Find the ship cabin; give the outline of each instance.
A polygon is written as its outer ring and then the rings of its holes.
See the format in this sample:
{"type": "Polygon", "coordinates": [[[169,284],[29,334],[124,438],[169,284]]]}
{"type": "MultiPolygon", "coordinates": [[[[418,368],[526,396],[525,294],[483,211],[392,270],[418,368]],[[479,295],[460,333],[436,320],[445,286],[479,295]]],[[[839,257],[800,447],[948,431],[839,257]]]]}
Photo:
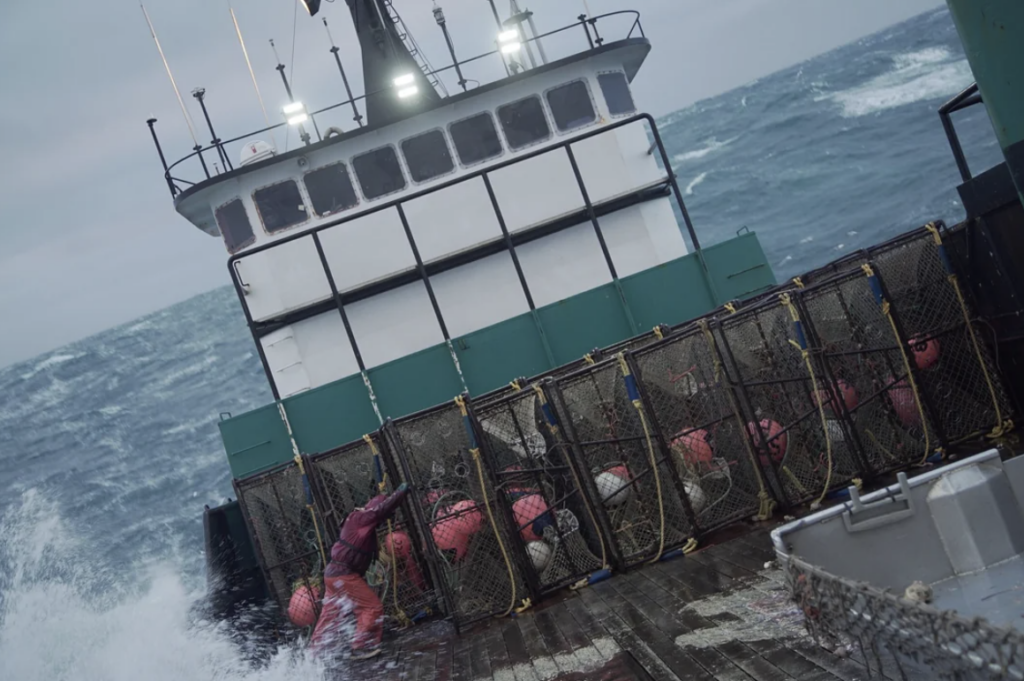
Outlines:
{"type": "MultiPolygon", "coordinates": [[[[379,51],[380,24],[361,27],[358,6],[376,0],[348,0],[363,48],[363,69],[368,95],[328,108],[331,112],[355,111],[356,127],[320,129],[327,114],[289,107],[305,144],[286,152],[275,149],[267,132],[237,139],[237,150],[220,141],[205,150],[224,166],[220,173],[186,186],[173,165],[165,173],[178,212],[203,231],[222,239],[228,253],[228,268],[274,396],[285,404],[298,449],[309,454],[339,446],[379,427],[381,422],[442,403],[464,392],[479,396],[523,376],[534,376],[662,324],[678,324],[727,301],[760,292],[776,282],[753,233],[702,249],[687,213],[654,119],[639,108],[631,87],[651,49],[635,12],[588,18],[549,34],[530,34],[521,14],[502,24],[498,47],[488,58],[502,61],[505,76],[452,95],[414,56],[399,22],[385,20],[383,36],[391,51],[379,51]],[[575,31],[581,49],[551,56],[554,33],[575,31]],[[606,23],[627,27],[617,39],[606,23]]],[[[289,436],[275,404],[221,421],[220,426],[234,478],[242,478],[293,458],[289,436]]],[[[390,4],[377,0],[379,12],[395,13],[390,4]]],[[[452,62],[462,84],[467,85],[459,62],[452,62]]]]}

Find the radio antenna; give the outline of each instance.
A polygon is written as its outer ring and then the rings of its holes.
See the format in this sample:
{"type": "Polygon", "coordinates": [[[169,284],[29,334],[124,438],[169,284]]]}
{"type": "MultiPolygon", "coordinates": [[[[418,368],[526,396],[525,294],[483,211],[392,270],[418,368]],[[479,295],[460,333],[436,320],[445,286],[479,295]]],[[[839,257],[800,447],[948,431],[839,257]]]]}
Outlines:
{"type": "Polygon", "coordinates": [[[158,39],[154,28],[147,11],[143,4],[139,3],[143,12],[152,37],[157,48],[177,98],[192,139],[197,149],[201,148],[195,134],[194,125],[190,115],[183,101],[169,65],[158,39]]]}
{"type": "MultiPolygon", "coordinates": [[[[251,78],[266,124],[268,128],[272,128],[265,106],[251,63],[235,12],[233,8],[228,0],[228,6],[236,32],[251,78]]],[[[273,130],[270,130],[275,149],[277,147],[276,136],[273,130]]]]}

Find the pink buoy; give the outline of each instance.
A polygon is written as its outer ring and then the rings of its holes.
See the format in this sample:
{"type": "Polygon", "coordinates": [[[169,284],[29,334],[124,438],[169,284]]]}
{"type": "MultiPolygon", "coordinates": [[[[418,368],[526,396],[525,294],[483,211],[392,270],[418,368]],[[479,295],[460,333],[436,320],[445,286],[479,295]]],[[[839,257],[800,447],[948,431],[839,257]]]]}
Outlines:
{"type": "Polygon", "coordinates": [[[383,542],[385,555],[390,558],[393,554],[396,560],[405,560],[410,555],[411,545],[408,535],[403,531],[394,531],[386,535],[383,542]]]}
{"type": "Polygon", "coordinates": [[[839,404],[837,397],[836,387],[838,387],[838,395],[841,397],[847,411],[851,411],[857,407],[859,403],[858,396],[855,388],[842,379],[837,379],[835,387],[820,390],[815,394],[814,399],[815,405],[818,406],[822,401],[826,402],[827,406],[838,416],[840,412],[838,408],[839,404]]]}
{"type": "MultiPolygon", "coordinates": [[[[748,423],[748,430],[756,446],[762,446],[761,431],[764,431],[769,442],[768,449],[771,460],[778,463],[784,459],[788,449],[788,434],[781,434],[784,428],[778,423],[769,419],[762,419],[760,423],[760,431],[753,422],[748,423]]],[[[761,460],[764,465],[770,465],[768,459],[762,455],[761,460]]]]}
{"type": "Polygon", "coordinates": [[[925,370],[930,368],[938,362],[939,358],[939,343],[937,339],[923,340],[920,341],[912,339],[909,344],[914,356],[916,365],[919,370],[925,370]]]}
{"type": "Polygon", "coordinates": [[[289,603],[288,612],[289,619],[295,626],[304,628],[313,626],[317,623],[318,615],[318,604],[321,598],[321,590],[317,587],[310,587],[303,584],[294,590],[289,603]]]}
{"type": "Polygon", "coordinates": [[[920,427],[922,423],[920,410],[915,399],[913,391],[905,379],[892,386],[888,392],[889,399],[899,419],[905,427],[920,427]]]}
{"type": "Polygon", "coordinates": [[[679,454],[687,465],[695,467],[704,464],[711,463],[714,455],[712,448],[707,441],[708,434],[704,429],[699,429],[673,439],[670,447],[679,454]]]}
{"type": "Polygon", "coordinates": [[[483,527],[483,517],[475,502],[470,500],[463,500],[442,512],[443,517],[432,524],[431,533],[437,548],[442,551],[454,551],[456,561],[460,560],[467,554],[470,538],[483,527]]]}
{"type": "Polygon", "coordinates": [[[464,500],[455,504],[450,508],[449,512],[457,516],[461,523],[460,526],[469,534],[474,534],[482,529],[484,522],[484,517],[476,502],[471,500],[464,500]]]}
{"type": "Polygon", "coordinates": [[[549,508],[542,496],[534,494],[523,497],[513,503],[512,508],[517,526],[521,528],[521,535],[528,541],[538,541],[543,538],[538,530],[542,531],[545,524],[549,524],[550,520],[549,508]]]}

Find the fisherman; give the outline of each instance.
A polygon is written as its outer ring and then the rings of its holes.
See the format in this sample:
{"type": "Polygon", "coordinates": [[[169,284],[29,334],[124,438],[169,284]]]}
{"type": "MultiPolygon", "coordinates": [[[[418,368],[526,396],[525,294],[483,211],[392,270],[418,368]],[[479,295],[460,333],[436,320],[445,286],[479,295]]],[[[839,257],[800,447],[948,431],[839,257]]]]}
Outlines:
{"type": "Polygon", "coordinates": [[[319,653],[339,642],[342,634],[342,621],[347,612],[355,612],[356,631],[351,644],[351,659],[357,660],[368,659],[380,654],[383,629],[383,605],[363,577],[377,553],[377,527],[388,520],[408,493],[408,486],[403,482],[391,496],[377,495],[362,507],[355,508],[342,522],[338,540],[331,549],[331,558],[324,572],[325,593],[322,611],[312,636],[310,646],[313,651],[319,653]]]}

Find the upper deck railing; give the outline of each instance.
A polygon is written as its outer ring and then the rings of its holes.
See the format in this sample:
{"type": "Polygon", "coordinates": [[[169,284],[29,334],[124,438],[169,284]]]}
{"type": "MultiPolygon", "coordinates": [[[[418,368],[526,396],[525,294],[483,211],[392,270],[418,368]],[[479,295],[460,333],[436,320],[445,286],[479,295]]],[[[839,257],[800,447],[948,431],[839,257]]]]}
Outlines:
{"type": "MultiPolygon", "coordinates": [[[[284,122],[244,133],[226,140],[219,139],[215,134],[205,107],[200,100],[213,139],[208,146],[197,145],[192,152],[168,165],[155,130],[156,118],[147,120],[164,170],[164,177],[173,198],[183,191],[182,185],[191,186],[234,169],[226,146],[250,140],[257,135],[288,127],[288,123],[284,122]],[[205,156],[211,152],[223,167],[214,164],[213,173],[205,156]],[[195,179],[185,179],[184,174],[195,179]]],[[[543,62],[547,63],[598,49],[609,40],[601,30],[607,31],[608,24],[621,24],[626,17],[628,28],[613,32],[616,41],[645,36],[638,11],[622,10],[591,17],[581,14],[576,22],[545,33],[521,40],[524,53],[544,39],[573,30],[582,31],[586,41],[586,47],[579,50],[570,50],[552,59],[543,57],[548,49],[541,52],[543,62]]],[[[317,118],[341,108],[351,108],[354,120],[361,129],[364,125],[358,106],[372,97],[395,96],[395,90],[389,87],[328,105],[307,113],[318,143],[332,134],[333,129],[328,127],[322,133],[317,118]]],[[[443,75],[456,73],[463,90],[468,90],[466,83],[475,81],[479,88],[485,81],[467,79],[463,71],[468,65],[478,66],[496,59],[501,61],[507,78],[514,76],[500,48],[424,73],[428,80],[440,80],[443,75]]],[[[531,68],[522,65],[526,73],[531,68]]],[[[311,135],[306,144],[313,143],[311,135]]],[[[502,79],[488,81],[498,82],[502,79]]]]}

